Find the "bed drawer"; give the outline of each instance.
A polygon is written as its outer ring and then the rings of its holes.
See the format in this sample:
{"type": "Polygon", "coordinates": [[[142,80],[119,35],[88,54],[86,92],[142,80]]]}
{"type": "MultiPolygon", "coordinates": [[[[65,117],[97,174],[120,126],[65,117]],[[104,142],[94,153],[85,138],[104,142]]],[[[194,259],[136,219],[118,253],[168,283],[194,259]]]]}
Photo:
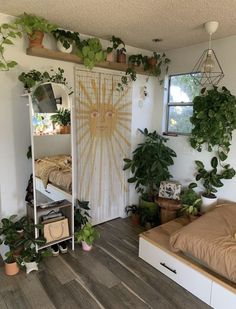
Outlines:
{"type": "Polygon", "coordinates": [[[225,287],[213,281],[212,288],[211,302],[211,306],[215,309],[235,309],[236,307],[236,294],[225,287]]]}
{"type": "Polygon", "coordinates": [[[212,280],[211,280],[171,255],[168,254],[150,242],[141,237],[140,236],[139,245],[139,257],[141,258],[167,276],[199,298],[206,303],[210,305],[210,298],[211,292],[212,280]]]}

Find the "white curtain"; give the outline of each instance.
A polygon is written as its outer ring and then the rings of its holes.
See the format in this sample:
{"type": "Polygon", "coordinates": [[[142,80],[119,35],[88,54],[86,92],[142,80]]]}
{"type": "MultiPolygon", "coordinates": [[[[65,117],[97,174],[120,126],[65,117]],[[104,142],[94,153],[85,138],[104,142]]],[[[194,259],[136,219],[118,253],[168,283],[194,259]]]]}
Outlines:
{"type": "Polygon", "coordinates": [[[117,85],[121,77],[120,75],[83,71],[76,68],[75,73],[76,109],[77,149],[77,178],[78,186],[77,190],[79,199],[90,201],[91,213],[93,225],[119,217],[122,213],[127,202],[127,196],[128,190],[126,173],[122,171],[123,165],[123,158],[130,156],[131,124],[131,112],[132,108],[131,93],[131,85],[121,92],[117,91],[117,85]]]}

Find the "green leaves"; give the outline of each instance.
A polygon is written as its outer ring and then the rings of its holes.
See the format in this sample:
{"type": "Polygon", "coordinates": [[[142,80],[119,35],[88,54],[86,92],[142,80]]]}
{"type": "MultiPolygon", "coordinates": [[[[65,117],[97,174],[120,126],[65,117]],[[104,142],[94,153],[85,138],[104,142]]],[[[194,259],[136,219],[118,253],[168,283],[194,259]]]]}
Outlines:
{"type": "Polygon", "coordinates": [[[157,190],[162,180],[167,180],[172,176],[169,172],[168,167],[174,164],[173,158],[176,157],[176,153],[171,149],[165,145],[167,139],[162,137],[155,131],[149,133],[146,128],[143,130],[138,129],[145,139],[143,143],[139,144],[135,150],[133,151],[133,155],[132,159],[124,159],[125,164],[122,170],[126,170],[130,169],[133,176],[128,179],[128,183],[135,183],[135,187],[138,193],[142,193],[143,194],[146,189],[149,201],[153,201],[157,190]]]}
{"type": "Polygon", "coordinates": [[[211,160],[211,165],[214,169],[217,168],[218,164],[218,159],[215,157],[214,156],[211,160]]]}
{"type": "Polygon", "coordinates": [[[93,227],[92,226],[88,221],[81,230],[77,232],[75,232],[75,239],[77,242],[84,241],[89,245],[92,245],[95,240],[100,238],[100,233],[93,227]]]}

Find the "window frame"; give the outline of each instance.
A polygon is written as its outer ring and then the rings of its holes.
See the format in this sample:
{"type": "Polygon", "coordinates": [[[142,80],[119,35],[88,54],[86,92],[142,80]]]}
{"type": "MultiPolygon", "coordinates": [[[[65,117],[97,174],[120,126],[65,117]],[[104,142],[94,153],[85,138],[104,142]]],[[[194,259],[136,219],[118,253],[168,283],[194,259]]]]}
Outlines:
{"type": "Polygon", "coordinates": [[[176,106],[193,106],[193,102],[170,102],[170,95],[171,79],[172,77],[184,75],[191,75],[191,73],[187,72],[189,73],[182,73],[172,74],[168,76],[167,93],[166,113],[166,123],[165,130],[167,134],[174,134],[184,136],[189,136],[191,135],[191,131],[190,133],[184,132],[169,131],[168,129],[169,125],[169,116],[170,112],[169,111],[169,107],[176,106]]]}

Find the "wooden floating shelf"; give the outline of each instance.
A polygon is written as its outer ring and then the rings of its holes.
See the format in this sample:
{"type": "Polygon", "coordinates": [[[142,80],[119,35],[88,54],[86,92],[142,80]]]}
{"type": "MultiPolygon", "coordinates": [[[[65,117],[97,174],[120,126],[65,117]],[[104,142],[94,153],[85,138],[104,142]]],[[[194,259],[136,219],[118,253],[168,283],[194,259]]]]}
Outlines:
{"type": "MultiPolygon", "coordinates": [[[[47,48],[42,48],[30,47],[32,48],[27,48],[26,53],[27,55],[45,58],[63,61],[76,63],[79,64],[83,64],[83,60],[74,54],[69,54],[54,50],[46,49],[47,48]]],[[[125,72],[129,66],[126,64],[114,62],[100,62],[96,64],[96,67],[113,70],[119,71],[123,71],[125,72]]],[[[151,75],[149,71],[144,71],[144,69],[139,67],[135,67],[135,70],[137,74],[147,75],[151,75]]]]}

